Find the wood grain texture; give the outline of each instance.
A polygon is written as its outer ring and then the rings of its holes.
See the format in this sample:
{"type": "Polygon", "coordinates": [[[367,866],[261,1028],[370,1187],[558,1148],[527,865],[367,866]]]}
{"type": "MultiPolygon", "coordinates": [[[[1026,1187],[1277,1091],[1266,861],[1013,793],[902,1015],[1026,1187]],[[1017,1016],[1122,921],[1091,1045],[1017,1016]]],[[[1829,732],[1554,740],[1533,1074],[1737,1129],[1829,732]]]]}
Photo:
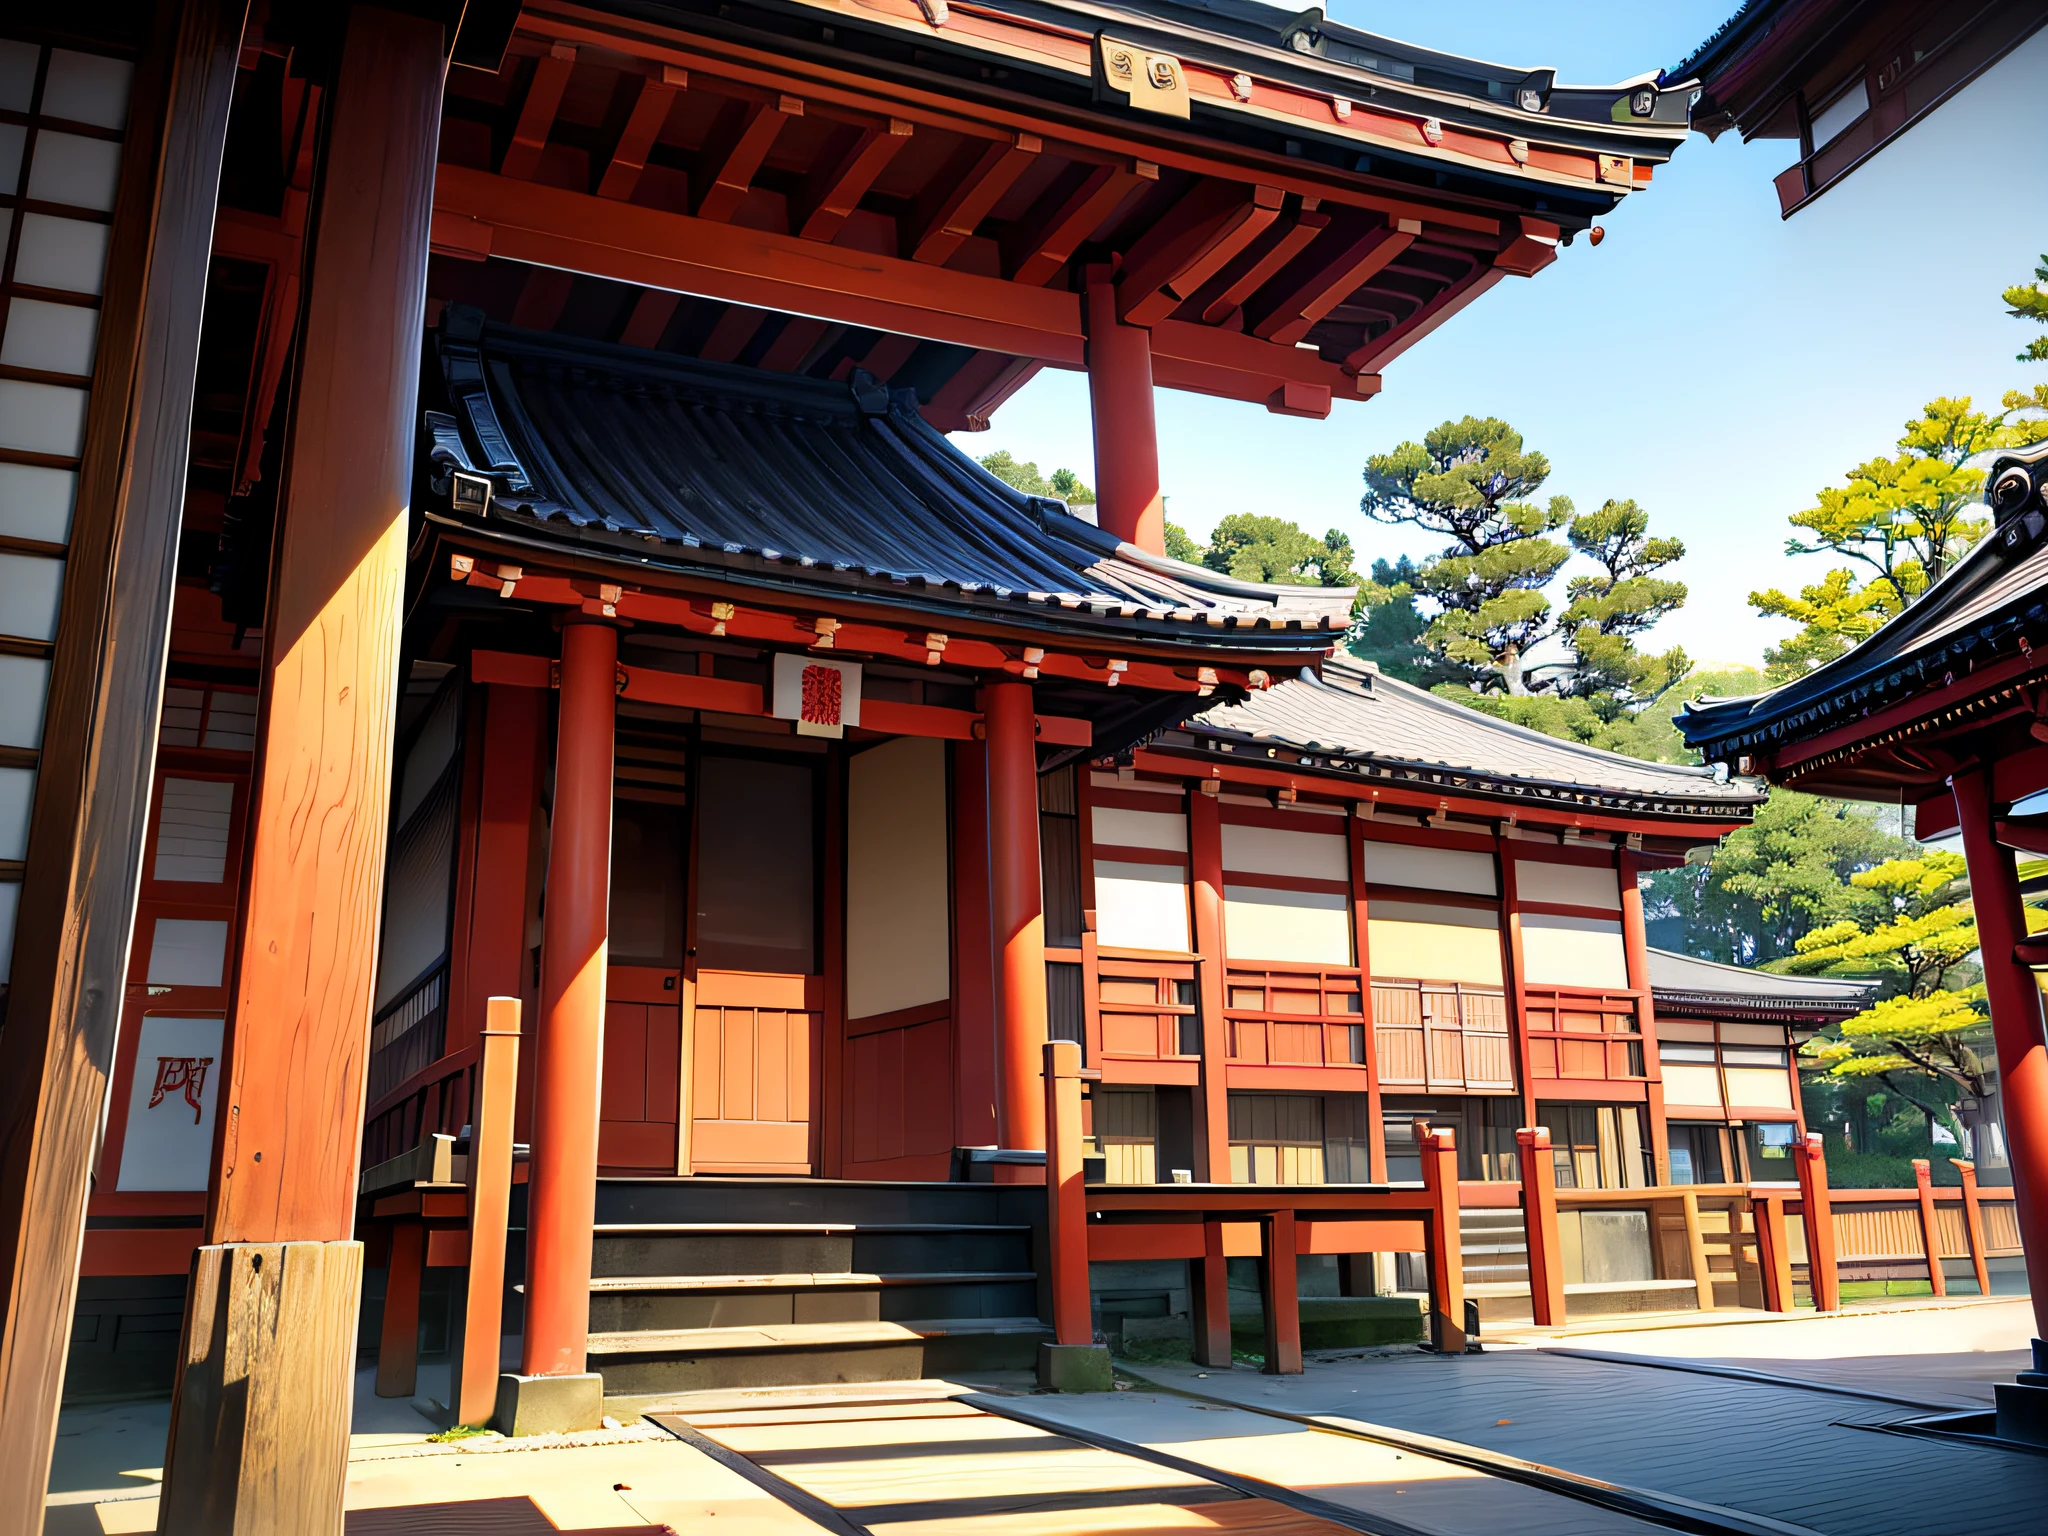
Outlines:
{"type": "Polygon", "coordinates": [[[340,1536],[363,1245],[350,1242],[204,1245],[194,1257],[157,1529],[169,1535],[340,1536]]]}
{"type": "Polygon", "coordinates": [[[254,827],[230,1046],[230,1082],[209,1228],[214,1242],[339,1239],[351,1230],[386,847],[406,534],[442,64],[439,24],[364,7],[352,13],[334,88],[305,311],[267,628],[254,827]]]}
{"type": "Polygon", "coordinates": [[[463,1302],[463,1323],[454,1371],[457,1423],[484,1424],[495,1410],[512,1175],[521,1010],[517,997],[490,998],[486,1026],[480,1037],[480,1058],[469,1164],[469,1275],[463,1302]]]}
{"type": "Polygon", "coordinates": [[[99,343],[55,653],[6,1024],[0,1031],[0,1503],[0,1531],[39,1531],[73,1309],[86,1199],[114,1050],[144,838],[190,434],[193,383],[222,153],[245,8],[238,0],[194,0],[162,8],[135,80],[100,321],[99,343]]]}

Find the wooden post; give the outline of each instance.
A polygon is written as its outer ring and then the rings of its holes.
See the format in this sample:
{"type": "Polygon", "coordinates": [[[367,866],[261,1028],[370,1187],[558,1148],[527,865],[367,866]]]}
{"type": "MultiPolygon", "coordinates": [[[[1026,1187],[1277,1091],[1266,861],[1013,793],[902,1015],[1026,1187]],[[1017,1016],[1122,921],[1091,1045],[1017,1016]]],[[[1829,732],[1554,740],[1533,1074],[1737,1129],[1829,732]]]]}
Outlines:
{"type": "Polygon", "coordinates": [[[1117,296],[1107,268],[1090,268],[1085,297],[1088,369],[1099,523],[1105,531],[1155,554],[1164,554],[1164,502],[1161,496],[1149,330],[1121,322],[1117,315],[1117,296]]]}
{"type": "Polygon", "coordinates": [[[618,632],[607,623],[570,623],[563,629],[555,784],[542,949],[542,986],[537,1048],[533,1149],[529,1166],[527,1299],[522,1364],[526,1376],[575,1376],[586,1370],[606,981],[618,632]]]}
{"type": "Polygon", "coordinates": [[[1822,1136],[1811,1132],[1794,1145],[1807,1245],[1810,1285],[1816,1308],[1821,1311],[1838,1311],[1840,1304],[1833,1223],[1822,1136]]]}
{"type": "Polygon", "coordinates": [[[1088,1345],[1094,1342],[1089,1275],[1087,1216],[1083,1164],[1080,1048],[1076,1041],[1046,1041],[1042,1048],[1047,1136],[1047,1190],[1050,1275],[1055,1341],[1061,1345],[1088,1345]]]}
{"type": "Polygon", "coordinates": [[[1682,1207],[1688,1251],[1696,1292],[1698,1310],[1707,1311],[1716,1308],[1712,1275],[1706,1251],[1697,1192],[1687,1188],[1682,1197],[1682,1207]]]}
{"type": "Polygon", "coordinates": [[[425,1266],[426,1230],[423,1219],[402,1217],[393,1223],[389,1240],[382,1322],[374,1390],[379,1398],[411,1397],[416,1389],[421,1288],[425,1266]]]}
{"type": "MultiPolygon", "coordinates": [[[[1363,827],[1355,807],[1347,831],[1352,903],[1352,916],[1355,957],[1360,974],[1361,1014],[1367,1075],[1368,1171],[1371,1182],[1389,1182],[1383,1107],[1383,1087],[1373,1010],[1372,965],[1369,919],[1369,896],[1365,870],[1363,827]]],[[[1346,1294],[1376,1294],[1377,1254],[1357,1255],[1368,1277],[1364,1289],[1346,1294]]]]}
{"type": "Polygon", "coordinates": [[[1261,1243],[1260,1278],[1265,1362],[1263,1369],[1266,1374],[1301,1374],[1303,1370],[1299,1307],[1296,1215],[1292,1209],[1281,1209],[1260,1217],[1261,1243]]]}
{"type": "Polygon", "coordinates": [[[467,1047],[476,1037],[471,1031],[489,1027],[490,999],[515,995],[521,987],[521,966],[527,950],[526,917],[531,840],[546,695],[537,688],[492,683],[485,689],[478,821],[464,991],[449,1010],[447,1052],[467,1047]]]}
{"type": "Polygon", "coordinates": [[[264,674],[246,880],[208,1230],[195,1261],[165,1471],[160,1530],[333,1532],[341,1509],[362,1251],[352,1239],[386,848],[428,246],[444,60],[441,23],[361,5],[348,11],[328,99],[314,242],[305,284],[264,642],[264,674]]]}
{"type": "Polygon", "coordinates": [[[1638,878],[1639,859],[1625,848],[1617,859],[1625,953],[1631,986],[1637,993],[1638,1027],[1644,1061],[1648,1123],[1644,1128],[1650,1140],[1654,1164],[1653,1179],[1657,1185],[1670,1184],[1669,1137],[1658,1047],[1653,991],[1643,900],[1638,878]]]}
{"type": "Polygon", "coordinates": [[[1914,1171],[1919,1220],[1932,1294],[1943,1298],[1947,1293],[1942,1261],[1939,1225],[1931,1182],[1931,1165],[1929,1159],[1912,1159],[1912,1166],[1914,1171]]]}
{"type": "Polygon", "coordinates": [[[1412,1122],[1422,1162],[1423,1182],[1432,1203],[1427,1222],[1427,1261],[1429,1277],[1431,1342],[1439,1353],[1464,1353],[1467,1342],[1463,1324],[1463,1294],[1458,1175],[1455,1135],[1451,1127],[1433,1128],[1427,1120],[1418,1118],[1412,1122]]]}
{"type": "Polygon", "coordinates": [[[961,1146],[984,1146],[996,1142],[996,981],[991,942],[987,761],[985,744],[978,741],[952,742],[954,832],[953,869],[955,964],[955,1134],[961,1146]]]}
{"type": "Polygon", "coordinates": [[[1520,1128],[1516,1133],[1521,1173],[1521,1185],[1533,1321],[1538,1326],[1563,1326],[1568,1319],[1563,1286],[1562,1259],[1556,1199],[1555,1172],[1548,1127],[1520,1128]]]}
{"type": "Polygon", "coordinates": [[[999,1008],[997,1024],[997,1135],[1003,1148],[1035,1150],[1046,1146],[1041,1052],[1047,1035],[1042,890],[1040,869],[1035,712],[1032,688],[1025,682],[1003,682],[982,689],[988,763],[991,885],[999,1008]]]}
{"type": "Polygon", "coordinates": [[[517,997],[493,997],[488,1001],[476,1077],[468,1169],[469,1267],[455,1375],[455,1423],[482,1426],[494,1412],[499,1374],[506,1250],[513,1163],[521,1005],[517,997]]]}
{"type": "Polygon", "coordinates": [[[1787,1314],[1794,1309],[1786,1219],[1785,1198],[1781,1195],[1753,1196],[1752,1208],[1765,1310],[1787,1314]]]}
{"type": "Polygon", "coordinates": [[[2016,1214],[2038,1338],[2048,1338],[2048,1043],[2044,1043],[2042,999],[2034,972],[2014,958],[2014,947],[2028,933],[2013,852],[1997,841],[1990,766],[1984,765],[1952,777],[1970,884],[1998,1064],[2000,1102],[2015,1196],[2016,1214]]]}
{"type": "MultiPolygon", "coordinates": [[[[112,1068],[142,859],[190,443],[194,380],[222,156],[246,9],[244,0],[188,0],[133,12],[155,22],[134,72],[104,275],[80,270],[76,286],[98,288],[96,357],[89,392],[51,388],[53,399],[83,394],[84,425],[39,752],[13,762],[35,769],[34,806],[21,877],[6,1021],[0,1035],[0,1531],[40,1531],[72,1322],[86,1205],[112,1068]]],[[[44,12],[38,19],[60,30],[66,17],[44,12]]]]}
{"type": "Polygon", "coordinates": [[[1197,791],[1190,794],[1188,812],[1193,916],[1202,1016],[1202,1054],[1196,1098],[1197,1113],[1194,1177],[1200,1182],[1230,1183],[1227,1075],[1229,1025],[1225,1015],[1225,943],[1222,924],[1222,859],[1218,797],[1197,791]]]}
{"type": "Polygon", "coordinates": [[[1502,838],[1499,861],[1502,889],[1503,934],[1514,1043],[1521,1090],[1521,1115],[1525,1126],[1538,1124],[1539,1114],[1533,1070],[1532,1050],[1527,1021],[1525,948],[1519,900],[1519,861],[1511,854],[1509,841],[1502,838]]]}
{"type": "Polygon", "coordinates": [[[1990,1290],[1981,1205],[1975,1166],[1972,1160],[1950,1159],[1961,1177],[1964,1215],[1968,1242],[1974,1272],[1980,1295],[1990,1296],[1990,1290]]]}
{"type": "Polygon", "coordinates": [[[1195,1362],[1213,1368],[1228,1369],[1232,1361],[1232,1341],[1223,1222],[1212,1219],[1203,1222],[1204,1250],[1201,1258],[1190,1261],[1191,1304],[1195,1362]]]}

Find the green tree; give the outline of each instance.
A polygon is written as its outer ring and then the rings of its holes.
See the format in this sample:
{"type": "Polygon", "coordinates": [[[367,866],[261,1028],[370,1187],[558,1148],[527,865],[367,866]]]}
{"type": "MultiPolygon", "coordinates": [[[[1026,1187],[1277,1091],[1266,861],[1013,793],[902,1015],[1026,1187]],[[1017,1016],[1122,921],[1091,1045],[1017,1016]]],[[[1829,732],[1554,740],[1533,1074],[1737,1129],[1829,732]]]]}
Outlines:
{"type": "Polygon", "coordinates": [[[1796,598],[1777,589],[1751,594],[1749,601],[1763,614],[1790,618],[1801,627],[1783,642],[1765,648],[1764,654],[1769,682],[1774,686],[1790,681],[1844,653],[1872,633],[1905,606],[1891,584],[1874,581],[1858,584],[1854,573],[1843,567],[1828,571],[1819,583],[1803,586],[1796,598]]]}
{"type": "Polygon", "coordinates": [[[1512,696],[1528,693],[1523,671],[1528,651],[1551,633],[1555,618],[1544,592],[1571,552],[1544,535],[1566,525],[1573,511],[1569,500],[1557,496],[1541,507],[1530,501],[1550,474],[1543,454],[1525,450],[1521,435],[1504,421],[1468,417],[1433,428],[1420,443],[1411,441],[1367,461],[1361,511],[1379,522],[1414,526],[1452,541],[1447,550],[1417,571],[1413,588],[1438,608],[1425,634],[1426,645],[1462,667],[1470,680],[1495,682],[1512,696]]]}
{"type": "Polygon", "coordinates": [[[1798,940],[1814,929],[1842,921],[1879,922],[1884,916],[1884,899],[1877,891],[1852,885],[1852,875],[1914,852],[1916,845],[1881,828],[1871,808],[1776,789],[1751,822],[1710,848],[1698,849],[1685,865],[1651,874],[1646,888],[1654,915],[1683,919],[1686,950],[1703,958],[1754,966],[1795,954],[1798,940]]]}
{"type": "Polygon", "coordinates": [[[998,450],[978,459],[983,468],[1024,494],[1059,499],[1071,505],[1094,504],[1096,496],[1071,469],[1057,468],[1049,478],[1041,474],[1035,461],[1019,463],[1008,450],[998,450]]]}
{"type": "MultiPolygon", "coordinates": [[[[2017,442],[2031,445],[2048,437],[2048,384],[2037,384],[2027,391],[2008,391],[2001,401],[2017,442]]],[[[2043,255],[2035,270],[2035,282],[2006,288],[2002,296],[2011,316],[2033,325],[2048,327],[2048,254],[2043,255]]],[[[2022,362],[2048,362],[2048,336],[2034,336],[2016,359],[2022,362]]]]}
{"type": "Polygon", "coordinates": [[[1355,585],[1357,578],[1352,566],[1353,551],[1348,537],[1333,528],[1320,540],[1283,518],[1238,512],[1220,520],[1200,561],[1210,569],[1247,581],[1278,584],[1335,587],[1355,585]]]}
{"type": "Polygon", "coordinates": [[[1171,558],[1192,564],[1201,564],[1203,549],[1182,527],[1168,520],[1164,525],[1165,552],[1171,558]]]}
{"type": "Polygon", "coordinates": [[[1966,902],[1966,871],[1961,854],[1927,849],[1914,856],[1889,860],[1851,876],[1849,884],[1878,898],[1872,909],[1810,930],[1795,943],[1794,954],[1769,966],[1787,973],[1850,976],[1879,981],[1883,994],[1873,1005],[1807,1045],[1804,1062],[1830,1077],[1868,1084],[1873,1080],[1947,1124],[1960,1139],[1967,1131],[1952,1106],[1955,1095],[1981,1099],[1991,1090],[1991,1071],[1984,1055],[1988,1022],[1983,987],[1968,959],[1978,947],[1974,918],[1966,902]]]}
{"type": "Polygon", "coordinates": [[[1679,647],[1655,656],[1643,654],[1636,641],[1659,620],[1685,603],[1687,586],[1656,574],[1684,556],[1685,544],[1676,538],[1649,536],[1648,515],[1633,501],[1608,500],[1599,510],[1574,516],[1566,533],[1572,549],[1597,564],[1600,573],[1574,576],[1566,583],[1569,603],[1561,619],[1575,655],[1573,670],[1559,691],[1585,698],[1604,697],[1624,706],[1652,700],[1690,672],[1690,660],[1679,647]]]}
{"type": "Polygon", "coordinates": [[[1405,554],[1396,561],[1375,560],[1368,580],[1361,582],[1346,645],[1351,654],[1376,664],[1384,674],[1424,688],[1451,681],[1463,674],[1422,643],[1430,623],[1417,606],[1415,594],[1416,566],[1405,554]]]}

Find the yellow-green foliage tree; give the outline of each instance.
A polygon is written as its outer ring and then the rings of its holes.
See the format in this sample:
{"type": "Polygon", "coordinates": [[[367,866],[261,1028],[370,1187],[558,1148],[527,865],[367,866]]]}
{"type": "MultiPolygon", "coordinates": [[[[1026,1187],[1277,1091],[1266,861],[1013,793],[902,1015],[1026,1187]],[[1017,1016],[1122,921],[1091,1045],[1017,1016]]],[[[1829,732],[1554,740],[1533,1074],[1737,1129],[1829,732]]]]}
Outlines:
{"type": "Polygon", "coordinates": [[[1960,1139],[1966,1130],[1946,1094],[1929,1088],[1944,1083],[1958,1096],[1981,1100],[1991,1089],[1985,989],[1965,963],[1978,947],[1976,928],[1964,888],[1965,864],[1960,854],[1928,849],[1917,856],[1891,860],[1851,876],[1850,884],[1881,898],[1876,919],[1839,921],[1816,928],[1797,940],[1794,955],[1766,967],[1778,971],[1875,979],[1888,995],[1840,1025],[1836,1037],[1811,1040],[1803,1053],[1807,1066],[1836,1079],[1874,1080],[1949,1125],[1960,1139]]]}

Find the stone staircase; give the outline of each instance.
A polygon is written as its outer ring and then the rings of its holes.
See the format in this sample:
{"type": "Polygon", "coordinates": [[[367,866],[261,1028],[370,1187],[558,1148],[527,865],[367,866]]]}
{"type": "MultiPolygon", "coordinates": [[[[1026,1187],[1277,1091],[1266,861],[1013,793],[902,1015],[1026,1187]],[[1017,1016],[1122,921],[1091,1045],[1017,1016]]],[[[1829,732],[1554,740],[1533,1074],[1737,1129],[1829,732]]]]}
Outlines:
{"type": "Polygon", "coordinates": [[[601,1179],[597,1189],[589,1350],[590,1368],[603,1374],[607,1399],[640,1399],[688,1391],[843,1382],[921,1379],[977,1370],[1030,1368],[1040,1340],[1050,1339],[1034,1256],[1043,1251],[1045,1207],[1043,1188],[984,1184],[912,1184],[697,1177],[689,1179],[601,1179]]]}
{"type": "Polygon", "coordinates": [[[1513,1318],[1526,1319],[1530,1314],[1528,1257],[1523,1214],[1518,1207],[1494,1208],[1465,1206],[1460,1209],[1460,1239],[1465,1296],[1477,1301],[1482,1322],[1513,1318]]]}

